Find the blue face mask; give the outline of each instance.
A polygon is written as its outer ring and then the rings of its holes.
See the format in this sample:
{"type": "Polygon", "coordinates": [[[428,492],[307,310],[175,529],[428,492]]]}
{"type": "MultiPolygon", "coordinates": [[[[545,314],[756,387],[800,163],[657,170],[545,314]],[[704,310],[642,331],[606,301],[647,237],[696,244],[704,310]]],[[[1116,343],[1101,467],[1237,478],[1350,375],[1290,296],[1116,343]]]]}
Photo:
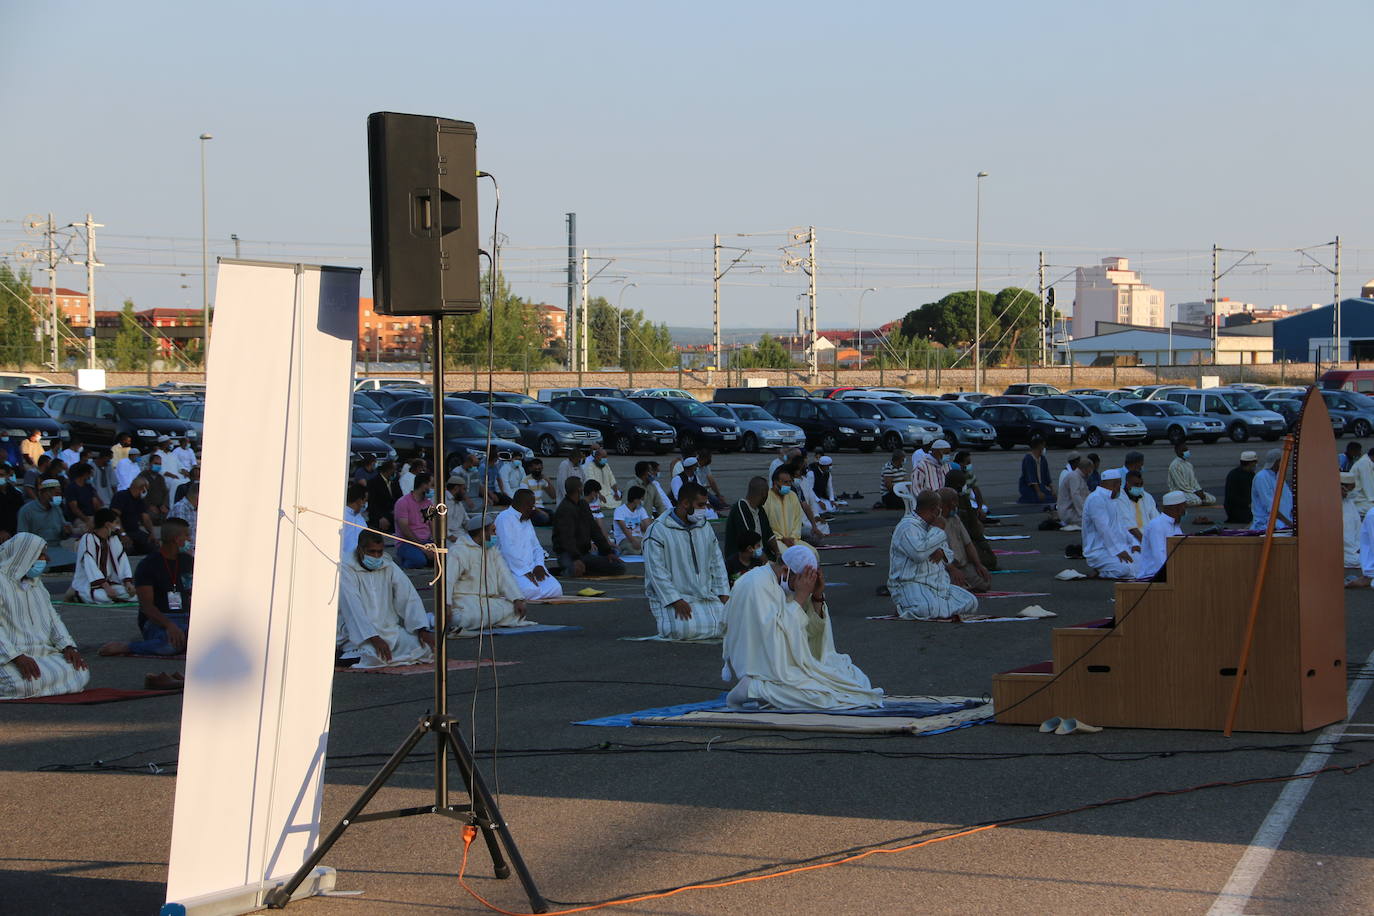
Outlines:
{"type": "Polygon", "coordinates": [[[753,557],[758,558],[763,557],[764,553],[763,547],[759,546],[754,548],[753,553],[753,557]]]}
{"type": "Polygon", "coordinates": [[[1128,487],[1128,494],[1130,497],[1139,498],[1143,497],[1144,493],[1143,487],[1128,487]]]}
{"type": "Polygon", "coordinates": [[[1186,449],[1182,453],[1182,458],[1187,459],[1191,458],[1191,451],[1186,449]]]}
{"type": "Polygon", "coordinates": [[[499,546],[499,536],[493,535],[486,539],[485,544],[486,548],[495,548],[499,546]]]}
{"type": "Polygon", "coordinates": [[[63,498],[59,495],[54,495],[51,499],[51,506],[57,507],[61,506],[63,502],[63,498]]]}
{"type": "Polygon", "coordinates": [[[432,487],[426,491],[425,495],[425,499],[432,501],[435,499],[435,491],[432,487]]]}
{"type": "Polygon", "coordinates": [[[375,571],[381,569],[385,564],[385,557],[375,557],[368,555],[361,556],[361,563],[364,568],[371,571],[375,571]]]}
{"type": "Polygon", "coordinates": [[[31,578],[36,579],[43,574],[47,567],[47,560],[39,559],[32,565],[25,575],[26,578],[31,578]]]}
{"type": "Polygon", "coordinates": [[[596,466],[600,467],[604,467],[606,464],[606,459],[602,458],[596,458],[595,461],[596,466]]]}
{"type": "Polygon", "coordinates": [[[783,485],[779,487],[779,493],[784,496],[790,494],[792,491],[792,487],[789,485],[783,485]]]}
{"type": "Polygon", "coordinates": [[[179,548],[180,553],[187,554],[193,554],[193,549],[189,541],[182,543],[179,548]]]}
{"type": "Polygon", "coordinates": [[[961,464],[955,461],[951,461],[950,464],[951,469],[958,470],[962,468],[961,464]]]}

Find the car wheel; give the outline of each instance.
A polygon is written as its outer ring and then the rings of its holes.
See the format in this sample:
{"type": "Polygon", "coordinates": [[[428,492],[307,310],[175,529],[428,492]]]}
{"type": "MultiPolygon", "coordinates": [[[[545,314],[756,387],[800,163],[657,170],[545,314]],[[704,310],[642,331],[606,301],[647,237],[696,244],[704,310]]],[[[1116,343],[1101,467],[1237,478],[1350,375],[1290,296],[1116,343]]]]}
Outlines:
{"type": "Polygon", "coordinates": [[[820,440],[820,446],[828,453],[837,451],[839,447],[838,441],[834,435],[830,433],[826,433],[820,440]]]}
{"type": "Polygon", "coordinates": [[[884,437],[883,446],[889,452],[901,447],[903,444],[900,436],[895,433],[889,433],[884,437]]]}
{"type": "Polygon", "coordinates": [[[1249,436],[1248,430],[1244,423],[1239,422],[1232,425],[1228,430],[1228,434],[1232,441],[1238,443],[1242,443],[1248,440],[1249,436]]]}
{"type": "Polygon", "coordinates": [[[623,434],[619,434],[615,437],[614,444],[614,449],[617,454],[623,456],[632,454],[633,450],[633,440],[627,435],[623,434]]]}
{"type": "Polygon", "coordinates": [[[1104,445],[1105,439],[1101,432],[1095,428],[1090,428],[1087,432],[1085,439],[1086,445],[1091,448],[1100,448],[1104,445]]]}
{"type": "Polygon", "coordinates": [[[752,433],[748,433],[744,436],[743,443],[743,448],[745,452],[755,453],[759,451],[758,438],[752,433]]]}
{"type": "Polygon", "coordinates": [[[678,441],[679,448],[683,450],[695,447],[696,441],[696,436],[689,432],[683,432],[679,434],[678,441]]]}
{"type": "Polygon", "coordinates": [[[551,435],[544,435],[539,438],[537,445],[538,454],[546,458],[555,456],[558,450],[556,441],[551,435]]]}
{"type": "Polygon", "coordinates": [[[1369,437],[1373,428],[1369,422],[1363,419],[1357,419],[1352,426],[1352,430],[1355,437],[1360,438],[1364,438],[1369,437]]]}
{"type": "Polygon", "coordinates": [[[952,449],[959,449],[961,446],[960,442],[955,434],[950,430],[943,430],[943,436],[950,445],[952,449]]]}
{"type": "Polygon", "coordinates": [[[1186,436],[1183,429],[1177,425],[1172,425],[1168,428],[1167,437],[1171,443],[1176,445],[1186,441],[1186,436]]]}

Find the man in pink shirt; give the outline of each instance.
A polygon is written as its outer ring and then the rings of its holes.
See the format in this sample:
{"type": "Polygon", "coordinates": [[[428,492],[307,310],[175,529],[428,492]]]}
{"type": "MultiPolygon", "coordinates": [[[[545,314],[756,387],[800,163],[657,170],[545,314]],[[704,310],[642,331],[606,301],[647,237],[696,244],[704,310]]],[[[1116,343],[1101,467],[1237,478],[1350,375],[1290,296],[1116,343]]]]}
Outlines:
{"type": "MultiPolygon", "coordinates": [[[[400,498],[395,502],[394,513],[398,536],[422,544],[432,543],[432,531],[425,514],[432,507],[435,495],[432,485],[432,476],[427,472],[416,474],[411,491],[400,498]]],[[[431,565],[432,559],[428,553],[412,544],[398,543],[396,549],[396,562],[402,568],[423,568],[431,565]]]]}

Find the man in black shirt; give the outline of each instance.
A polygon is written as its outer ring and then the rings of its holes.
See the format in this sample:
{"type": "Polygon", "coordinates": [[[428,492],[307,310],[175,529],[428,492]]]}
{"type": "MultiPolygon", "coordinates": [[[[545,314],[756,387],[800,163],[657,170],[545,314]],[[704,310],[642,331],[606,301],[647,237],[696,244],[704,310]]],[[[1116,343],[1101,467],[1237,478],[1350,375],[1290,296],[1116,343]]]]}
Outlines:
{"type": "Polygon", "coordinates": [[[190,534],[189,525],[181,519],[169,518],[162,523],[159,549],[147,555],[135,568],[134,581],[139,607],[138,623],[144,639],[131,642],[110,642],[98,649],[101,656],[122,655],[176,655],[185,653],[189,628],[194,558],[183,549],[189,544],[190,534]]]}
{"type": "Polygon", "coordinates": [[[731,509],[727,519],[724,539],[729,556],[740,549],[742,533],[751,532],[758,534],[766,555],[775,560],[780,556],[769,520],[763,509],[769,490],[768,482],[762,477],[754,477],[749,481],[746,498],[736,503],[731,509]]]}
{"type": "Polygon", "coordinates": [[[575,578],[587,575],[617,575],[624,572],[625,567],[583,499],[583,480],[571,476],[565,483],[565,497],[553,514],[552,546],[562,565],[564,574],[575,578]],[[598,552],[592,553],[593,543],[598,552]]]}
{"type": "Polygon", "coordinates": [[[1252,523],[1252,488],[1258,456],[1254,451],[1242,451],[1238,465],[1229,471],[1225,480],[1223,502],[1226,523],[1249,527],[1252,523]]]}
{"type": "Polygon", "coordinates": [[[114,496],[110,508],[119,514],[122,528],[126,541],[126,548],[131,555],[145,555],[153,548],[153,524],[145,498],[148,488],[148,480],[141,474],[131,482],[128,489],[119,491],[114,496]]]}
{"type": "Polygon", "coordinates": [[[6,538],[18,532],[17,515],[25,500],[16,469],[7,463],[0,462],[0,534],[6,538]]]}
{"type": "Polygon", "coordinates": [[[368,527],[381,531],[392,531],[394,527],[394,507],[396,502],[402,495],[399,485],[395,463],[389,459],[378,466],[376,475],[367,483],[368,493],[368,527]]]}

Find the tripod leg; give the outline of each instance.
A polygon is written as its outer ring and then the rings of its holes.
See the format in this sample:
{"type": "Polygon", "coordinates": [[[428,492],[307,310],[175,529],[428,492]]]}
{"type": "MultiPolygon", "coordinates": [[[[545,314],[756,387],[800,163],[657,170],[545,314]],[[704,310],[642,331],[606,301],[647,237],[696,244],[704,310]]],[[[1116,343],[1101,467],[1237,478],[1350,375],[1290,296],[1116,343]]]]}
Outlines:
{"type": "Polygon", "coordinates": [[[488,824],[494,825],[495,832],[505,850],[529,901],[531,910],[537,914],[548,911],[548,904],[539,891],[498,809],[478,771],[469,749],[451,720],[445,727],[445,733],[450,743],[472,800],[473,810],[486,837],[498,878],[509,876],[509,868],[502,869],[504,863],[488,824]]]}
{"type": "Polygon", "coordinates": [[[421,719],[407,738],[372,779],[359,797],[338,823],[288,881],[268,894],[264,901],[268,907],[276,909],[285,907],[290,901],[293,893],[330,850],[337,841],[423,737],[431,730],[431,719],[427,717],[421,719]]]}
{"type": "Polygon", "coordinates": [[[499,879],[507,879],[511,873],[496,836],[491,826],[496,821],[474,790],[472,764],[464,757],[464,749],[451,730],[445,730],[446,740],[456,760],[460,775],[471,799],[473,815],[486,843],[493,866],[494,876],[499,879]]]}

